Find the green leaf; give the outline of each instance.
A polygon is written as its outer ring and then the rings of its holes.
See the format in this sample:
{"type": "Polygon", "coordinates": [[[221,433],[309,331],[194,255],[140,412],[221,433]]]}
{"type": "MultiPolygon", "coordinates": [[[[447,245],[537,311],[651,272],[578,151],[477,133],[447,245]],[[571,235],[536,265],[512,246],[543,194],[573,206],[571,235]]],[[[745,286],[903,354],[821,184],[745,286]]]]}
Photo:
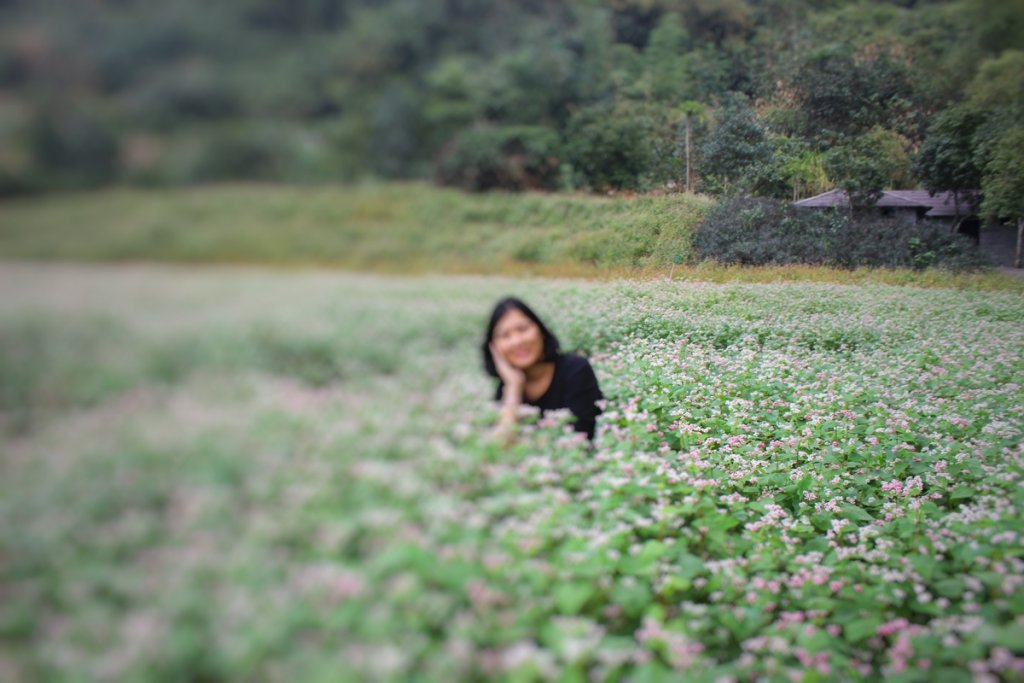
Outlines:
{"type": "Polygon", "coordinates": [[[739,525],[740,521],[732,516],[718,515],[716,516],[708,516],[702,519],[703,524],[712,530],[726,531],[739,525]]]}
{"type": "Polygon", "coordinates": [[[585,673],[579,664],[566,668],[557,679],[558,683],[586,683],[587,678],[585,673]]]}
{"type": "Polygon", "coordinates": [[[684,553],[677,558],[674,565],[677,569],[677,575],[686,579],[692,580],[704,570],[704,563],[700,558],[688,553],[684,553]]]}
{"type": "Polygon", "coordinates": [[[637,669],[629,679],[635,683],[660,683],[678,680],[677,676],[656,660],[652,660],[637,669]]]}
{"type": "Polygon", "coordinates": [[[865,510],[855,505],[849,504],[843,504],[840,508],[841,512],[841,516],[849,520],[867,523],[874,521],[874,518],[865,510]]]}
{"type": "Polygon", "coordinates": [[[852,621],[844,627],[844,634],[847,640],[853,642],[858,642],[867,638],[875,634],[882,621],[876,617],[870,617],[852,621]]]}
{"type": "Polygon", "coordinates": [[[650,576],[654,573],[657,560],[665,554],[667,547],[661,541],[649,541],[634,555],[626,555],[620,560],[619,568],[622,573],[637,576],[650,576]]]}
{"type": "Polygon", "coordinates": [[[682,595],[691,588],[691,581],[685,577],[677,576],[668,576],[664,582],[660,594],[667,599],[672,599],[682,595]]]}
{"type": "Polygon", "coordinates": [[[934,576],[939,564],[932,558],[925,555],[916,554],[910,557],[911,564],[918,573],[926,580],[930,580],[934,576]]]}
{"type": "Polygon", "coordinates": [[[652,598],[651,591],[645,583],[637,582],[632,585],[628,585],[620,582],[611,591],[611,600],[620,606],[628,616],[633,617],[641,615],[650,603],[652,598]]]}
{"type": "Polygon", "coordinates": [[[961,486],[954,489],[949,496],[951,500],[958,500],[968,498],[972,498],[975,494],[975,490],[969,487],[961,486]]]}
{"type": "Polygon", "coordinates": [[[572,582],[559,585],[554,592],[554,597],[556,605],[559,611],[564,614],[578,614],[582,608],[594,593],[593,585],[579,582],[572,582]]]}
{"type": "Polygon", "coordinates": [[[959,597],[963,594],[965,587],[964,582],[958,578],[950,578],[938,582],[933,585],[934,591],[940,595],[949,598],[955,598],[959,597]]]}

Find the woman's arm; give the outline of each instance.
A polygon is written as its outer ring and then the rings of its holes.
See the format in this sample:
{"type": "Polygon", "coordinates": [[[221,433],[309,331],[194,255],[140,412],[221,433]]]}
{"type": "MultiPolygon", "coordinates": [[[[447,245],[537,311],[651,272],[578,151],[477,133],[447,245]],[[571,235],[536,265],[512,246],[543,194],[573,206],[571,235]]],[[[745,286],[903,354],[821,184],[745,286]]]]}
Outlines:
{"type": "Polygon", "coordinates": [[[512,428],[517,422],[519,408],[522,404],[526,378],[524,372],[513,367],[505,358],[492,344],[490,349],[496,370],[503,383],[502,398],[502,405],[496,431],[506,434],[510,434],[512,428]]]}

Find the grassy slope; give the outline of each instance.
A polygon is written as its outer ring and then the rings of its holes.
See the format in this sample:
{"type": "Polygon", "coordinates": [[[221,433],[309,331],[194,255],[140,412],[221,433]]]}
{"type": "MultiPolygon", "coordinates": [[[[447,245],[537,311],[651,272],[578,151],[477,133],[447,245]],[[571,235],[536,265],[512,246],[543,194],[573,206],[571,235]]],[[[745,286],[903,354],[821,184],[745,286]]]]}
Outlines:
{"type": "Polygon", "coordinates": [[[97,193],[4,203],[0,253],[9,258],[92,260],[157,260],[199,262],[254,262],[284,264],[325,264],[373,270],[492,270],[508,262],[632,267],[670,264],[674,257],[690,258],[690,236],[709,200],[690,196],[607,198],[578,195],[511,195],[498,193],[471,195],[414,183],[310,188],[271,185],[235,185],[153,191],[118,189],[97,193]]]}
{"type": "Polygon", "coordinates": [[[880,270],[841,271],[816,267],[735,268],[705,263],[695,267],[673,264],[692,259],[692,233],[711,200],[704,197],[679,195],[626,197],[538,194],[466,194],[417,182],[350,186],[304,187],[244,184],[156,190],[123,189],[0,202],[0,260],[149,261],[200,263],[254,263],[292,266],[323,265],[370,271],[411,273],[440,272],[525,274],[598,277],[640,276],[723,282],[826,281],[853,284],[869,283],[1024,291],[1024,281],[995,272],[961,275],[880,270]]]}

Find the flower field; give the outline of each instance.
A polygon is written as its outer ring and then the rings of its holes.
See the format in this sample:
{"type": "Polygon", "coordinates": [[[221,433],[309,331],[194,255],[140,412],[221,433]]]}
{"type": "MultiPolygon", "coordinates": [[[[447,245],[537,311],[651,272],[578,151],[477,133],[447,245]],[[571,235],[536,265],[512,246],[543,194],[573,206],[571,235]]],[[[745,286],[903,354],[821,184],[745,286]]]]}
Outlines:
{"type": "Polygon", "coordinates": [[[605,283],[434,276],[414,278],[262,270],[0,265],[0,399],[0,681],[388,681],[393,680],[626,681],[1023,681],[1024,675],[1024,300],[1017,293],[816,284],[605,283]],[[550,415],[505,450],[486,438],[497,411],[479,362],[479,337],[494,299],[516,293],[536,308],[566,347],[589,355],[608,401],[592,450],[550,415]]]}

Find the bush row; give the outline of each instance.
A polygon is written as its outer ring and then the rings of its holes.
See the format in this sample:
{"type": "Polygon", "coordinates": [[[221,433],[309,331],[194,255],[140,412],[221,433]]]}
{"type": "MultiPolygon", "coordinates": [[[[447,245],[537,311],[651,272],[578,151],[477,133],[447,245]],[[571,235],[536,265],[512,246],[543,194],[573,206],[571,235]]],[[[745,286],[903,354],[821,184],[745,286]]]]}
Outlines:
{"type": "Polygon", "coordinates": [[[869,267],[916,268],[939,267],[954,270],[978,269],[992,264],[969,239],[961,235],[951,234],[945,226],[921,222],[912,224],[889,218],[850,215],[844,211],[822,211],[797,208],[780,201],[761,198],[735,198],[722,201],[710,210],[696,232],[694,245],[699,257],[730,264],[757,265],[811,264],[846,268],[869,267]]]}

